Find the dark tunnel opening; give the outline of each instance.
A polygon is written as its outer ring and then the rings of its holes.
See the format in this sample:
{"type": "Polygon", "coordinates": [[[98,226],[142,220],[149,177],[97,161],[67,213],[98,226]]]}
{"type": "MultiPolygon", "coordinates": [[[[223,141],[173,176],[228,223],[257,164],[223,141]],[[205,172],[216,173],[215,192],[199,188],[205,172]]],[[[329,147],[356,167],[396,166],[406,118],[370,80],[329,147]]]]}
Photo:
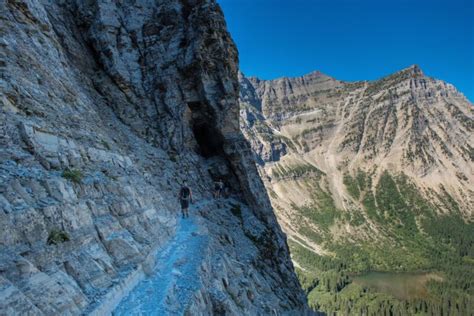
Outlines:
{"type": "Polygon", "coordinates": [[[197,143],[197,147],[195,150],[198,154],[205,158],[209,158],[217,156],[223,156],[224,154],[223,148],[224,144],[223,138],[219,130],[214,125],[214,114],[211,109],[210,109],[200,102],[190,102],[188,105],[191,112],[191,119],[190,123],[193,134],[197,143]]]}
{"type": "Polygon", "coordinates": [[[189,102],[188,105],[190,111],[189,124],[196,142],[195,152],[206,160],[207,169],[210,176],[214,181],[220,179],[224,182],[228,194],[241,195],[241,186],[237,175],[229,159],[224,150],[225,139],[220,130],[215,126],[216,122],[215,112],[206,104],[202,102],[189,102]]]}
{"type": "Polygon", "coordinates": [[[223,141],[221,136],[219,132],[207,122],[193,122],[192,130],[198,145],[196,152],[205,158],[209,158],[223,154],[223,141]]]}

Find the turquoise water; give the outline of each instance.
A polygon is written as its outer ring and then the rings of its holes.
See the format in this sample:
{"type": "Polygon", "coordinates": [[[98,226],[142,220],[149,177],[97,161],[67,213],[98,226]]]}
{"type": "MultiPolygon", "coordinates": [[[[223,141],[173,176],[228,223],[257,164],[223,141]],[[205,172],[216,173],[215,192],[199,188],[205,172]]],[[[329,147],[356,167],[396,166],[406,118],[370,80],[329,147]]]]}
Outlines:
{"type": "Polygon", "coordinates": [[[422,298],[427,296],[427,289],[426,285],[429,280],[433,280],[442,281],[442,277],[438,274],[434,272],[393,273],[385,272],[370,272],[363,275],[354,276],[352,281],[356,284],[373,289],[375,291],[389,294],[401,300],[404,300],[414,298],[422,298]]]}

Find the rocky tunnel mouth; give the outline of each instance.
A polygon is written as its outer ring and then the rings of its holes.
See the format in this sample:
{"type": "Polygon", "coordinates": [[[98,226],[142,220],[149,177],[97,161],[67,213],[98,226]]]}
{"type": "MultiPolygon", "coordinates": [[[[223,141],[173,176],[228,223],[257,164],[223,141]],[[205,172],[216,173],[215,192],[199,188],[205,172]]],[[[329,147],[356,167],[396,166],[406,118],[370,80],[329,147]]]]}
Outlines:
{"type": "Polygon", "coordinates": [[[229,159],[224,150],[225,140],[221,132],[217,127],[215,114],[212,109],[208,107],[205,103],[199,102],[189,102],[188,106],[191,113],[189,123],[189,127],[191,128],[196,144],[194,151],[206,160],[206,164],[210,177],[214,180],[222,180],[231,193],[236,193],[241,191],[239,180],[229,159]]]}
{"type": "Polygon", "coordinates": [[[197,144],[196,152],[205,158],[209,158],[223,155],[223,142],[222,138],[217,130],[207,122],[198,121],[200,122],[194,122],[192,126],[192,130],[196,140],[197,144]]]}
{"type": "Polygon", "coordinates": [[[224,156],[224,140],[222,134],[215,126],[214,117],[213,113],[200,102],[190,102],[188,105],[191,112],[191,118],[190,125],[197,144],[195,151],[204,158],[209,158],[219,156],[224,156]]]}

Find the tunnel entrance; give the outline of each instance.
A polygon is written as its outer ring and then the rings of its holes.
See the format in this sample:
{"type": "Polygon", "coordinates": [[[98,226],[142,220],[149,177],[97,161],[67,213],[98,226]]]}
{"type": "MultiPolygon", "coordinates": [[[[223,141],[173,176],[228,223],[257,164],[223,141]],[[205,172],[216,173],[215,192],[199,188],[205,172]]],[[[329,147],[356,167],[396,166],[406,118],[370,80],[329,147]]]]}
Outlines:
{"type": "Polygon", "coordinates": [[[205,165],[211,179],[215,181],[219,179],[223,181],[226,189],[229,194],[234,194],[239,195],[241,191],[238,178],[224,150],[224,138],[221,132],[216,126],[216,116],[213,110],[208,104],[201,102],[188,102],[188,118],[189,126],[193,134],[195,142],[195,152],[206,160],[204,164],[205,165]]]}
{"type": "Polygon", "coordinates": [[[223,156],[224,154],[223,148],[224,140],[219,130],[214,126],[214,121],[215,119],[214,114],[211,109],[207,109],[201,102],[191,102],[187,104],[191,112],[190,126],[194,135],[198,147],[194,149],[198,154],[205,158],[209,158],[217,156],[223,156]]]}
{"type": "Polygon", "coordinates": [[[198,145],[196,152],[205,158],[209,158],[223,154],[223,143],[222,138],[217,130],[211,126],[206,122],[194,122],[192,128],[196,141],[198,145]]]}

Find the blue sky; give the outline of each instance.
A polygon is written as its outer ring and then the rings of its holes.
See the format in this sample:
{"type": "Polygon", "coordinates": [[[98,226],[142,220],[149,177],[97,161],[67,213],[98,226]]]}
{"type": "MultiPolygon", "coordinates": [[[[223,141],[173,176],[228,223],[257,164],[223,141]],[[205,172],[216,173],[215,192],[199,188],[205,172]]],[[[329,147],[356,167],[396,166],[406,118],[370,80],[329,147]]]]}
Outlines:
{"type": "Polygon", "coordinates": [[[270,0],[218,0],[222,7],[227,21],[228,27],[239,50],[241,70],[248,76],[257,76],[263,79],[271,79],[284,76],[298,76],[317,70],[341,80],[371,80],[379,78],[417,63],[426,74],[452,83],[472,101],[474,101],[474,0],[270,0]]]}

